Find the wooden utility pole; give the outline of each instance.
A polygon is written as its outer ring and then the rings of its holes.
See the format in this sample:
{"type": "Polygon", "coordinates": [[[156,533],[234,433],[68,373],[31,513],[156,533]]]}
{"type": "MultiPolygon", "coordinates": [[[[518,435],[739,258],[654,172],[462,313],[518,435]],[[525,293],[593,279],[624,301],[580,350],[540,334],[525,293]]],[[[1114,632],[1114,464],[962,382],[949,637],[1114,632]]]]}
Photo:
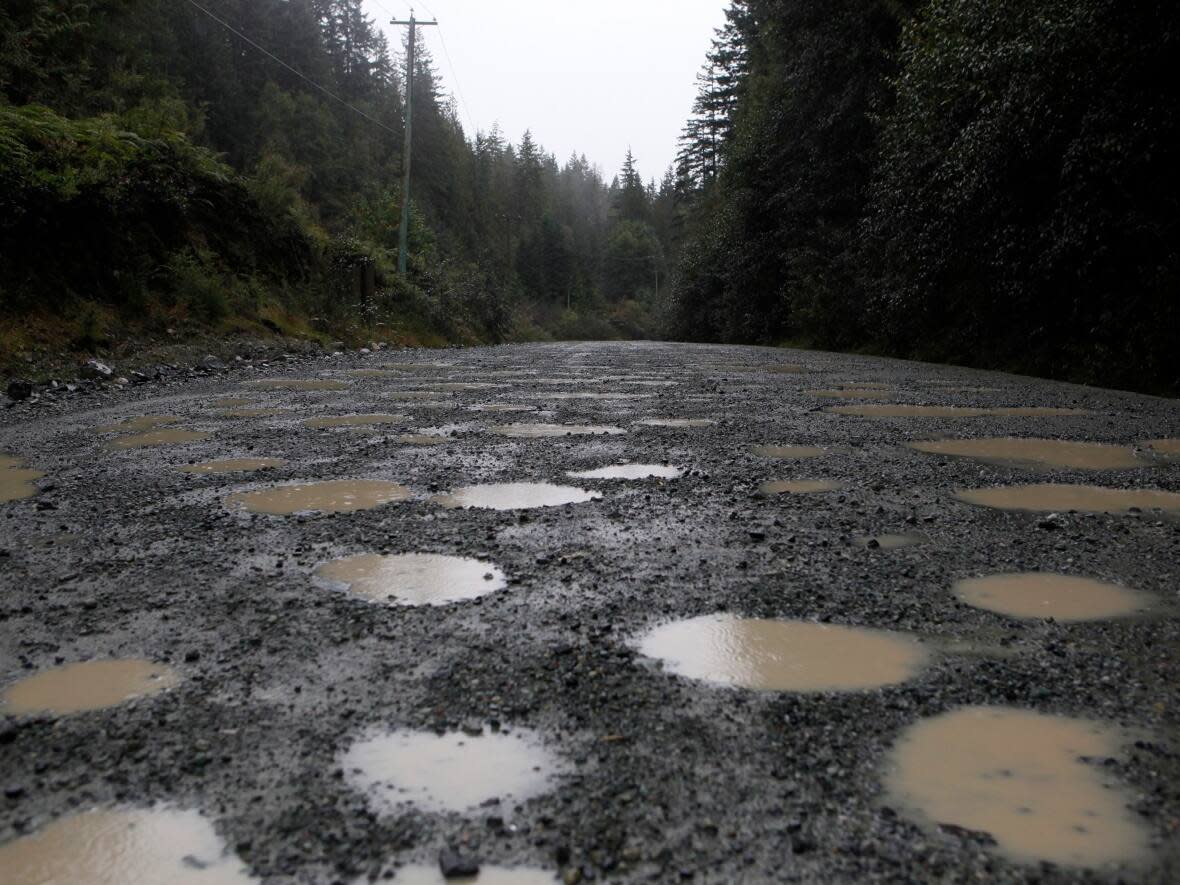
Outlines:
{"type": "Polygon", "coordinates": [[[401,217],[399,233],[399,245],[398,274],[404,277],[407,271],[408,235],[410,212],[411,160],[412,143],[413,87],[415,70],[416,30],[417,26],[437,26],[437,20],[427,21],[419,21],[415,19],[412,7],[410,17],[407,21],[397,20],[390,21],[392,25],[409,26],[405,104],[403,164],[403,187],[401,217]]]}

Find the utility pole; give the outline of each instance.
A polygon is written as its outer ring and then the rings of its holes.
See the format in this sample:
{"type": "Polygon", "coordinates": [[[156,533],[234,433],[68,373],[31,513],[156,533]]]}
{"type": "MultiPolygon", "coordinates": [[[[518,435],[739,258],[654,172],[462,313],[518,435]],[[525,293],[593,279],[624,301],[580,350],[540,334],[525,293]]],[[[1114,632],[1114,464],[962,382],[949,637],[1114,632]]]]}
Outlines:
{"type": "Polygon", "coordinates": [[[415,70],[416,30],[417,26],[437,26],[437,20],[429,21],[419,21],[415,19],[412,6],[410,17],[408,21],[396,20],[391,21],[392,25],[409,27],[405,105],[403,164],[403,187],[401,217],[399,233],[399,246],[398,269],[399,275],[403,276],[407,273],[408,234],[410,210],[411,159],[412,143],[413,88],[415,70]]]}

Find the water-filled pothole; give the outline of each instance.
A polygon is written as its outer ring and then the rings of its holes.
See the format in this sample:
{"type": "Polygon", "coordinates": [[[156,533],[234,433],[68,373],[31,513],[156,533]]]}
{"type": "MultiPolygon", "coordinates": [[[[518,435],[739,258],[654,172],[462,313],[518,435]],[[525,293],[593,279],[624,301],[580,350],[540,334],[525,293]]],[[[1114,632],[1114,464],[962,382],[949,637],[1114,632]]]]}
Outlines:
{"type": "Polygon", "coordinates": [[[987,438],[983,439],[957,439],[911,442],[906,444],[911,448],[925,453],[975,459],[991,463],[1014,464],[1019,466],[1052,467],[1092,470],[1116,469],[1148,466],[1153,462],[1137,455],[1131,447],[1110,444],[1049,439],[1009,438],[987,438]]]}
{"type": "Polygon", "coordinates": [[[126,419],[116,423],[98,426],[94,428],[95,432],[102,433],[117,433],[140,432],[167,425],[177,423],[181,419],[173,416],[153,415],[145,415],[126,419]]]}
{"type": "Polygon", "coordinates": [[[563,771],[563,762],[537,739],[518,730],[510,734],[491,732],[475,736],[454,732],[441,735],[430,732],[399,731],[374,735],[355,743],[341,758],[341,766],[351,786],[366,793],[380,810],[393,813],[405,801],[430,811],[464,811],[493,799],[501,799],[499,807],[505,811],[520,802],[549,791],[554,777],[563,771]]]}
{"type": "Polygon", "coordinates": [[[276,468],[285,465],[285,461],[281,459],[269,458],[240,458],[209,461],[195,464],[186,465],[176,468],[183,472],[199,474],[219,474],[245,472],[276,468]]]}
{"type": "Polygon", "coordinates": [[[177,685],[180,680],[179,675],[167,666],[137,659],[104,659],[77,663],[51,668],[22,679],[8,686],[0,697],[0,711],[14,715],[46,713],[64,715],[106,708],[137,698],[152,695],[177,685]]]}
{"type": "Polygon", "coordinates": [[[649,418],[637,420],[636,424],[652,427],[679,428],[700,428],[713,425],[717,422],[713,419],[695,418],[649,418]]]}
{"type": "Polygon", "coordinates": [[[93,810],[61,818],[38,831],[0,846],[0,867],[6,885],[157,885],[245,885],[254,881],[239,858],[227,849],[208,820],[195,811],[160,809],[93,810]]]}
{"type": "Polygon", "coordinates": [[[625,434],[625,430],[613,426],[591,425],[570,425],[537,423],[533,424],[523,423],[503,425],[491,428],[492,432],[508,437],[517,438],[545,438],[575,435],[614,435],[625,434]]]}
{"type": "Polygon", "coordinates": [[[908,417],[957,418],[993,416],[1000,417],[1042,417],[1087,415],[1088,411],[1083,409],[1051,407],[1030,407],[996,408],[920,405],[888,404],[865,404],[827,407],[826,411],[838,414],[867,417],[908,417]]]}
{"type": "Polygon", "coordinates": [[[326,580],[347,585],[349,590],[368,599],[393,605],[443,605],[476,598],[504,588],[507,582],[503,572],[495,566],[475,559],[422,553],[410,553],[397,555],[364,554],[326,563],[316,568],[315,574],[326,580]]]}
{"type": "Polygon", "coordinates": [[[471,508],[496,510],[500,511],[560,506],[588,502],[603,497],[600,493],[579,488],[546,483],[507,483],[478,485],[460,488],[448,494],[434,497],[433,502],[450,509],[471,508]]]}
{"type": "Polygon", "coordinates": [[[927,543],[928,539],[922,535],[898,533],[885,533],[876,535],[856,538],[854,542],[859,546],[871,549],[891,550],[917,546],[927,543]]]}
{"type": "Polygon", "coordinates": [[[109,440],[104,444],[107,448],[119,450],[137,448],[171,445],[179,445],[203,441],[210,438],[212,434],[204,432],[179,430],[165,430],[152,431],[120,437],[109,440]]]}
{"type": "Polygon", "coordinates": [[[789,445],[756,445],[751,447],[750,451],[755,456],[769,459],[788,460],[798,460],[822,457],[826,454],[826,450],[818,446],[789,445]]]}
{"type": "Polygon", "coordinates": [[[0,503],[9,502],[34,496],[39,490],[33,481],[46,476],[43,472],[23,467],[20,459],[9,456],[0,456],[0,503]]]}
{"type": "Polygon", "coordinates": [[[672,479],[680,478],[684,472],[681,468],[664,465],[636,464],[621,464],[585,471],[575,471],[566,473],[570,478],[597,480],[639,480],[649,478],[672,479]]]}
{"type": "Polygon", "coordinates": [[[1023,862],[1047,861],[1076,867],[1143,860],[1149,848],[1146,830],[1127,809],[1133,796],[1113,782],[1107,770],[1082,759],[1115,757],[1120,742],[1116,733],[1098,723],[1003,707],[968,707],[928,719],[911,726],[899,739],[887,765],[886,782],[895,802],[917,819],[989,834],[1002,851],[1023,862]]]}
{"type": "Polygon", "coordinates": [[[1052,618],[1059,621],[1079,621],[1118,617],[1145,610],[1150,607],[1151,598],[1143,593],[1087,578],[1049,573],[1034,572],[996,575],[959,581],[953,587],[954,595],[969,605],[1012,616],[1024,618],[1052,618]]]}
{"type": "Polygon", "coordinates": [[[799,621],[751,619],[721,613],[668,623],[646,633],[637,645],[644,656],[663,660],[667,668],[678,675],[723,685],[763,690],[804,692],[864,690],[902,682],[915,676],[927,660],[927,652],[915,639],[897,633],[799,621]]]}
{"type": "Polygon", "coordinates": [[[1034,511],[1074,511],[1092,513],[1119,513],[1135,508],[1143,510],[1158,509],[1180,513],[1180,493],[1148,489],[1124,489],[1079,485],[1045,483],[1016,486],[1005,486],[956,491],[955,497],[965,502],[998,509],[1034,511]]]}
{"type": "Polygon", "coordinates": [[[812,494],[843,490],[847,486],[839,481],[820,479],[806,479],[802,480],[779,480],[762,483],[759,487],[759,493],[768,496],[784,494],[812,494]]]}
{"type": "Polygon", "coordinates": [[[1146,444],[1157,453],[1170,456],[1180,456],[1180,438],[1169,438],[1150,441],[1146,444]]]}
{"type": "Polygon", "coordinates": [[[332,416],[308,419],[302,422],[302,426],[314,429],[320,429],[344,427],[365,427],[378,425],[403,423],[409,420],[406,415],[382,414],[355,414],[357,415],[332,416]]]}
{"type": "Polygon", "coordinates": [[[349,389],[350,385],[346,382],[329,380],[315,379],[263,379],[244,382],[248,386],[263,390],[312,391],[341,391],[349,389]]]}
{"type": "Polygon", "coordinates": [[[226,500],[226,505],[232,509],[239,508],[253,512],[277,515],[290,515],[301,512],[314,511],[325,513],[349,513],[407,500],[412,496],[410,490],[396,483],[374,480],[336,480],[322,482],[286,485],[265,489],[231,494],[226,500]]]}

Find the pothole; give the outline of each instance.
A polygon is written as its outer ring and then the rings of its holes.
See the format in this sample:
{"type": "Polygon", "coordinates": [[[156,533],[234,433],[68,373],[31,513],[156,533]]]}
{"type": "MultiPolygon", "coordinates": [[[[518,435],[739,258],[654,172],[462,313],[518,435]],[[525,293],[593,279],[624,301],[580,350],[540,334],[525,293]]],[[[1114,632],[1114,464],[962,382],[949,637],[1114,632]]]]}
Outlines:
{"type": "Polygon", "coordinates": [[[813,494],[843,490],[847,487],[838,481],[818,479],[806,479],[802,480],[779,480],[765,482],[759,486],[760,493],[767,496],[786,494],[813,494]]]}
{"type": "Polygon", "coordinates": [[[947,406],[891,404],[866,404],[827,407],[826,411],[837,414],[866,417],[915,417],[938,418],[959,418],[993,416],[1000,417],[1035,417],[1074,416],[1090,414],[1087,410],[1073,408],[1041,407],[992,408],[947,406]]]}
{"type": "Polygon", "coordinates": [[[649,418],[637,420],[636,424],[652,427],[679,428],[701,428],[713,425],[717,422],[713,419],[695,418],[649,418]]]}
{"type": "Polygon", "coordinates": [[[631,464],[620,464],[591,470],[567,472],[567,476],[577,479],[600,480],[639,480],[649,478],[672,479],[680,478],[684,472],[681,468],[663,465],[631,464]]]}
{"type": "Polygon", "coordinates": [[[327,513],[349,513],[407,500],[412,496],[410,490],[396,483],[374,480],[336,480],[321,482],[278,486],[266,489],[231,494],[226,499],[226,505],[232,509],[242,509],[257,513],[287,515],[308,511],[327,513]]]}
{"type": "Polygon", "coordinates": [[[300,423],[305,427],[315,429],[322,429],[342,427],[365,427],[378,425],[403,423],[409,420],[406,415],[382,414],[359,414],[355,415],[332,416],[308,419],[300,423]]]}
{"type": "Polygon", "coordinates": [[[1100,760],[1118,755],[1118,734],[1098,723],[1003,707],[969,707],[928,719],[911,726],[899,739],[886,767],[886,784],[896,803],[920,821],[989,834],[1000,850],[1023,862],[1047,861],[1068,866],[1090,866],[1143,860],[1149,850],[1147,831],[1126,808],[1135,800],[1129,791],[1115,783],[1108,770],[1084,759],[1100,760]]]}
{"type": "Polygon", "coordinates": [[[152,415],[146,415],[126,419],[122,421],[110,424],[94,427],[95,432],[102,433],[117,433],[140,432],[179,422],[180,418],[174,416],[152,415]]]}
{"type": "Polygon", "coordinates": [[[617,427],[598,425],[574,425],[535,423],[517,423],[490,428],[492,432],[504,436],[514,438],[546,438],[576,435],[616,435],[623,434],[627,431],[617,427]]]}
{"type": "Polygon", "coordinates": [[[1012,616],[1024,618],[1052,618],[1059,621],[1081,621],[1118,617],[1149,609],[1152,600],[1148,595],[1119,586],[1087,578],[1048,573],[1019,573],[995,575],[959,581],[953,587],[954,595],[969,605],[1012,616]]]}
{"type": "Polygon", "coordinates": [[[579,488],[545,483],[507,483],[478,485],[460,488],[448,494],[434,497],[434,502],[449,509],[469,508],[490,509],[500,511],[560,506],[588,502],[603,497],[600,493],[579,488]]]}
{"type": "Polygon", "coordinates": [[[762,458],[782,460],[798,460],[822,457],[827,454],[824,448],[799,445],[755,445],[750,448],[751,454],[762,458]]]}
{"type": "Polygon", "coordinates": [[[553,871],[529,867],[508,867],[481,865],[477,876],[444,879],[439,867],[420,864],[402,866],[397,869],[394,881],[397,885],[445,885],[457,882],[472,885],[553,885],[557,881],[553,871]]]}
{"type": "Polygon", "coordinates": [[[969,458],[994,463],[1038,467],[1055,467],[1090,470],[1120,469],[1152,465],[1151,461],[1141,457],[1131,447],[1100,443],[1045,439],[1013,438],[986,438],[982,439],[957,439],[911,442],[906,445],[923,453],[969,458]]]}
{"type": "Polygon", "coordinates": [[[373,735],[354,743],[339,761],[350,785],[368,795],[378,809],[388,813],[396,812],[404,802],[429,811],[465,811],[497,798],[499,807],[505,811],[518,803],[551,790],[553,778],[564,770],[561,760],[532,735],[518,729],[510,734],[494,732],[473,735],[457,732],[440,735],[432,732],[398,731],[373,735]]]}
{"type": "Polygon", "coordinates": [[[254,471],[277,468],[285,464],[285,460],[272,458],[242,458],[232,459],[216,460],[186,465],[176,468],[183,472],[199,474],[221,474],[254,471]]]}
{"type": "Polygon", "coordinates": [[[897,633],[799,621],[738,618],[724,613],[669,623],[647,632],[637,645],[644,656],[662,660],[666,668],[677,675],[722,685],[773,691],[813,692],[864,690],[903,682],[915,676],[928,658],[925,649],[914,639],[897,633]]]}
{"type": "Polygon", "coordinates": [[[1120,513],[1136,508],[1142,510],[1158,509],[1180,513],[1180,493],[1147,489],[1124,489],[1079,485],[1045,483],[1016,486],[1005,486],[957,491],[954,497],[965,502],[998,509],[1034,511],[1074,511],[1092,513],[1120,513]]]}
{"type": "Polygon", "coordinates": [[[136,810],[94,810],[63,817],[36,832],[0,846],[0,865],[6,885],[46,885],[50,883],[93,883],[97,885],[149,885],[154,882],[175,885],[239,885],[256,882],[239,858],[227,849],[208,820],[195,811],[160,808],[136,810]]]}
{"type": "Polygon", "coordinates": [[[1146,444],[1157,453],[1170,456],[1180,456],[1180,438],[1171,438],[1150,441],[1146,444]]]}
{"type": "Polygon", "coordinates": [[[208,439],[213,435],[205,432],[178,430],[165,430],[152,431],[115,438],[104,443],[106,448],[118,450],[171,445],[180,445],[203,441],[208,439]]]}
{"type": "Polygon", "coordinates": [[[65,715],[110,707],[133,699],[153,695],[179,684],[179,675],[167,666],[137,659],[104,659],[71,664],[45,670],[11,684],[0,694],[0,710],[11,715],[42,714],[65,715]]]}
{"type": "Polygon", "coordinates": [[[39,491],[34,481],[45,476],[43,472],[22,467],[23,463],[20,459],[9,456],[0,456],[0,503],[8,502],[32,497],[39,491]]]}
{"type": "Polygon", "coordinates": [[[371,600],[388,604],[414,606],[431,605],[438,606],[480,597],[507,587],[507,581],[502,571],[495,566],[475,559],[423,553],[409,553],[397,555],[364,554],[326,563],[316,568],[315,575],[328,581],[346,585],[351,592],[371,600]]]}
{"type": "Polygon", "coordinates": [[[841,388],[839,389],[815,390],[804,391],[806,394],[822,398],[843,399],[881,399],[886,398],[891,394],[885,390],[874,388],[841,388]]]}
{"type": "Polygon", "coordinates": [[[854,542],[859,546],[869,549],[891,550],[917,546],[927,543],[928,539],[921,535],[897,533],[885,533],[872,536],[855,538],[854,542]]]}
{"type": "Polygon", "coordinates": [[[258,389],[276,391],[282,390],[291,391],[339,391],[348,390],[350,386],[347,382],[317,379],[262,379],[244,382],[245,385],[258,389]]]}

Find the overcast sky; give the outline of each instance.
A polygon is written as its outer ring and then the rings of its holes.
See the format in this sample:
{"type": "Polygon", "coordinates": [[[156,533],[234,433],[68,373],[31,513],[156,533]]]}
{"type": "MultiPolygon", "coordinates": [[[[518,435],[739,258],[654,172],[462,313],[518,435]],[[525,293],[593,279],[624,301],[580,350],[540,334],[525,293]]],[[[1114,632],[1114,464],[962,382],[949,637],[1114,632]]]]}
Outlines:
{"type": "MultiPolygon", "coordinates": [[[[715,28],[723,24],[726,0],[440,0],[414,3],[417,18],[438,17],[454,70],[453,74],[436,28],[423,29],[447,91],[457,94],[464,128],[488,129],[498,121],[506,137],[516,144],[526,129],[562,163],[575,150],[602,168],[608,180],[620,167],[629,145],[644,179],[659,178],[675,158],[677,137],[689,113],[695,92],[695,76],[703,63],[715,28]]],[[[408,17],[410,3],[399,0],[365,0],[368,13],[384,27],[394,47],[401,47],[401,38],[388,20],[408,17]]]]}

